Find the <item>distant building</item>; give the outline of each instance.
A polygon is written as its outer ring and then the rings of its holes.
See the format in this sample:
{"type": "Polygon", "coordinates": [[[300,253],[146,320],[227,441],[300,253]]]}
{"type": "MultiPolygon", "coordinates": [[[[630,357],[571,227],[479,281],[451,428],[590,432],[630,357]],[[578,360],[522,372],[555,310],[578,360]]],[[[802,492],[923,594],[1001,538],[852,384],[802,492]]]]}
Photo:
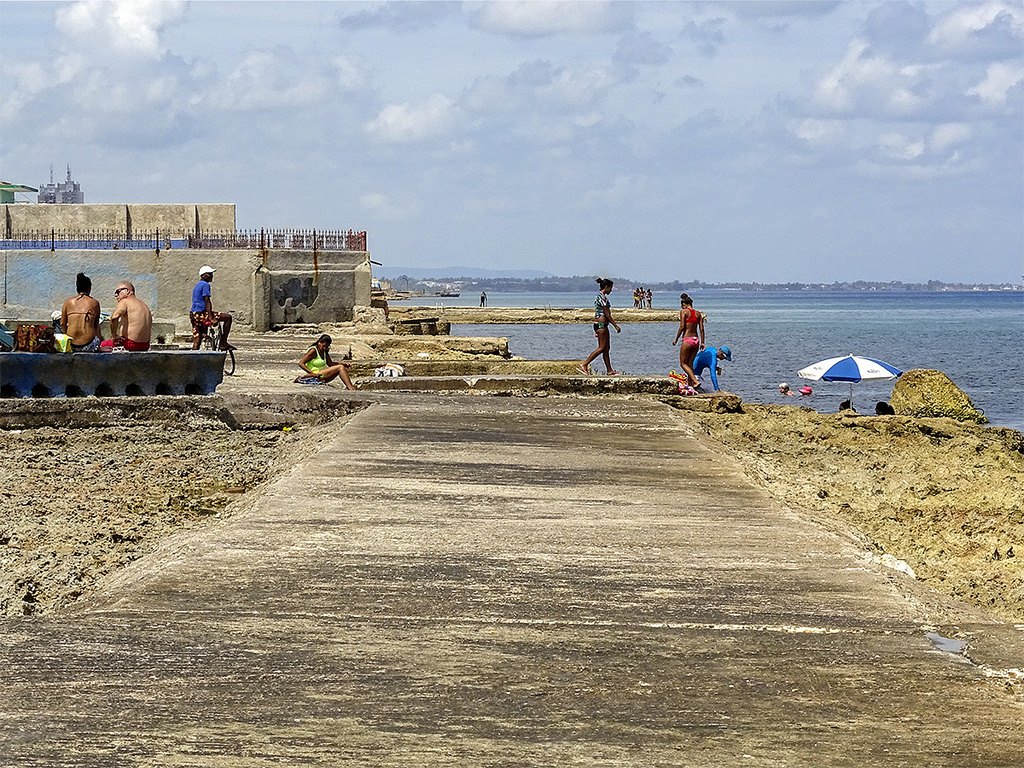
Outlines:
{"type": "Polygon", "coordinates": [[[67,165],[67,177],[66,182],[54,183],[52,165],[50,171],[50,183],[41,185],[37,199],[37,203],[56,204],[84,204],[84,194],[81,190],[80,184],[72,180],[70,165],[67,165]]]}

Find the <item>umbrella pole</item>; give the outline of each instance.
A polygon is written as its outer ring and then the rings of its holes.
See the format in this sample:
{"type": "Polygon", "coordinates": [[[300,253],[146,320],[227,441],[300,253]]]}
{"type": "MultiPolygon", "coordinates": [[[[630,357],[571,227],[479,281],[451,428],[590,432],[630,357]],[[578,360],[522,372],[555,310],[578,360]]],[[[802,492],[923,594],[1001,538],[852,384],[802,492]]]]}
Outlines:
{"type": "Polygon", "coordinates": [[[853,384],[854,383],[850,382],[850,399],[849,397],[850,405],[850,409],[854,411],[854,406],[852,397],[853,393],[853,384]]]}

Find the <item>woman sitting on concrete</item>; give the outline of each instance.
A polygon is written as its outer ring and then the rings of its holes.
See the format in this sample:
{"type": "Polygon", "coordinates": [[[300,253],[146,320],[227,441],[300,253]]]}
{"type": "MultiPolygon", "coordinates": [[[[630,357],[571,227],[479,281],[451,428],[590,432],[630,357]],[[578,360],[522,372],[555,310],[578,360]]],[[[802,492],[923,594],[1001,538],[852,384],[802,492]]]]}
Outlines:
{"type": "Polygon", "coordinates": [[[340,376],[347,389],[352,390],[357,388],[352,384],[348,371],[349,363],[335,363],[332,359],[329,351],[332,341],[330,335],[324,334],[308,350],[299,362],[299,366],[306,372],[295,379],[295,383],[308,384],[324,384],[340,376]]]}

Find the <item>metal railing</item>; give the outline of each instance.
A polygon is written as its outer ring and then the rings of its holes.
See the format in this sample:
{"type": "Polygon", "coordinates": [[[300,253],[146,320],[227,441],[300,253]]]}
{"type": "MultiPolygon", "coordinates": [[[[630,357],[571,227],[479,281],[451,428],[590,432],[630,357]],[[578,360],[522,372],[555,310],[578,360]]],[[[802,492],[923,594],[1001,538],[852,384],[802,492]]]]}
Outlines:
{"type": "Polygon", "coordinates": [[[341,230],[294,229],[264,229],[257,230],[242,230],[229,233],[204,233],[188,235],[188,248],[277,248],[303,250],[348,251],[367,251],[367,231],[341,230]]]}
{"type": "Polygon", "coordinates": [[[160,231],[135,233],[129,238],[122,232],[107,230],[56,230],[27,232],[0,238],[0,250],[140,250],[165,250],[186,248],[197,249],[262,249],[266,248],[323,251],[367,251],[367,231],[342,230],[263,229],[257,230],[239,230],[227,232],[190,233],[174,236],[161,235],[160,231]]]}

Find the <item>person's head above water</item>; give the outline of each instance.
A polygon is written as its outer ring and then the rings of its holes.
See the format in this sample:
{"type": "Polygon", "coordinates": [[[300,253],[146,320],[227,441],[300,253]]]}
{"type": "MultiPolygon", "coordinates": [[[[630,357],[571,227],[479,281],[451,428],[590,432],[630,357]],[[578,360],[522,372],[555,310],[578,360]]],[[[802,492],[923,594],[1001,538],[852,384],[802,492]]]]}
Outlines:
{"type": "Polygon", "coordinates": [[[787,382],[783,382],[778,385],[779,393],[788,393],[790,390],[790,386],[787,382]]]}

